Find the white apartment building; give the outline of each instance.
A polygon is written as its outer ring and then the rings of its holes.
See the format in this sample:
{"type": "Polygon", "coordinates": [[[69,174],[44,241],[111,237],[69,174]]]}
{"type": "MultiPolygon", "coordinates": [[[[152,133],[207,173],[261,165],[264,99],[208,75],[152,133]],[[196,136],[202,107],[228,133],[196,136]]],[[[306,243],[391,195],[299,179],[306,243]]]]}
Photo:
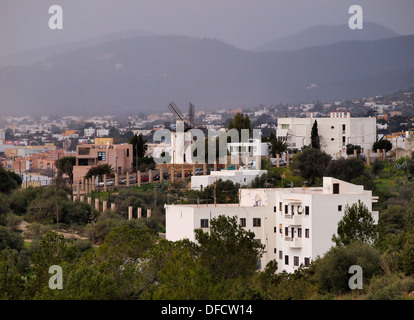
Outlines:
{"type": "Polygon", "coordinates": [[[278,272],[285,270],[291,273],[301,265],[307,266],[318,256],[322,256],[333,246],[332,237],[337,231],[337,224],[343,217],[346,207],[360,201],[368,208],[374,219],[374,223],[378,223],[378,212],[372,211],[372,203],[376,201],[371,191],[363,190],[363,186],[359,186],[329,177],[324,177],[322,187],[302,188],[248,189],[239,189],[239,204],[166,205],[166,239],[172,241],[187,239],[195,242],[194,229],[201,228],[208,232],[211,219],[220,215],[231,216],[236,216],[242,226],[255,233],[255,239],[266,246],[266,251],[259,264],[263,269],[269,261],[274,260],[278,261],[278,272]]]}
{"type": "Polygon", "coordinates": [[[267,173],[267,170],[248,170],[241,168],[237,170],[231,170],[211,171],[209,175],[191,176],[191,189],[196,190],[202,190],[206,187],[214,183],[220,179],[224,181],[229,180],[233,182],[234,184],[238,183],[243,186],[250,184],[256,177],[261,175],[267,173]]]}
{"type": "Polygon", "coordinates": [[[286,140],[292,149],[299,149],[311,143],[311,132],[314,122],[317,121],[318,129],[321,145],[321,149],[333,157],[343,156],[346,155],[346,144],[360,145],[365,155],[367,150],[371,150],[373,145],[377,138],[376,129],[376,117],[351,117],[350,112],[331,112],[329,117],[321,118],[314,118],[312,115],[308,118],[279,118],[276,133],[277,137],[286,140]]]}

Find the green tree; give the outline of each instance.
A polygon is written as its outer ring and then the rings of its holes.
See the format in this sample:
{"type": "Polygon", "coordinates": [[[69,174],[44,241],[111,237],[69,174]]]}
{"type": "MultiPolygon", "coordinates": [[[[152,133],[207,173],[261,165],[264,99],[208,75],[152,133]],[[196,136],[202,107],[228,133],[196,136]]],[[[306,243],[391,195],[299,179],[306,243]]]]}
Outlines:
{"type": "Polygon", "coordinates": [[[5,248],[7,249],[0,250],[0,300],[17,300],[21,298],[24,290],[24,284],[23,275],[18,267],[18,259],[19,259],[17,251],[10,248],[5,248]]]}
{"type": "Polygon", "coordinates": [[[279,155],[284,152],[287,151],[288,147],[287,142],[282,140],[278,138],[277,137],[273,131],[272,131],[269,136],[264,139],[263,142],[268,142],[269,144],[269,155],[274,158],[279,154],[279,155]]]}
{"type": "Polygon", "coordinates": [[[234,119],[229,121],[228,125],[228,129],[235,129],[239,132],[239,136],[241,136],[241,130],[244,129],[248,129],[249,131],[249,135],[253,134],[252,133],[251,122],[249,117],[246,113],[245,115],[242,113],[237,113],[234,117],[234,119]]]}
{"type": "Polygon", "coordinates": [[[387,152],[391,150],[392,148],[392,144],[389,140],[382,138],[381,139],[376,141],[373,145],[372,149],[375,151],[377,150],[381,150],[385,149],[385,152],[387,152]]]}
{"type": "Polygon", "coordinates": [[[311,131],[311,147],[316,149],[320,150],[320,138],[318,132],[318,125],[316,119],[315,122],[313,124],[311,131]]]}
{"type": "Polygon", "coordinates": [[[330,162],[326,168],[325,175],[329,177],[333,177],[341,180],[349,182],[353,179],[359,177],[363,175],[365,170],[365,165],[363,160],[355,158],[350,158],[346,159],[339,159],[334,161],[330,161],[330,162]]]}
{"type": "Polygon", "coordinates": [[[58,175],[61,177],[63,174],[67,174],[69,178],[69,183],[73,183],[73,167],[76,163],[76,157],[68,156],[69,157],[58,158],[60,159],[56,160],[55,165],[58,171],[58,175]]]}
{"type": "Polygon", "coordinates": [[[321,292],[328,292],[332,294],[342,294],[350,291],[348,282],[351,275],[348,273],[349,269],[352,265],[359,265],[363,271],[363,279],[364,285],[367,285],[370,279],[381,272],[380,261],[380,252],[371,246],[370,245],[358,242],[355,242],[347,246],[333,247],[321,258],[317,259],[312,263],[315,264],[315,275],[321,292]]]}
{"type": "Polygon", "coordinates": [[[305,179],[310,179],[312,184],[316,184],[315,183],[316,178],[322,177],[327,167],[331,160],[330,156],[324,152],[314,148],[306,148],[299,154],[295,157],[293,162],[295,169],[299,171],[300,176],[305,179]]]}
{"type": "Polygon", "coordinates": [[[357,150],[357,155],[361,154],[361,146],[358,145],[348,144],[346,146],[346,153],[349,157],[349,155],[354,155],[354,150],[357,150]]]}
{"type": "Polygon", "coordinates": [[[108,177],[113,173],[113,169],[111,165],[104,163],[106,164],[101,164],[91,168],[87,173],[85,176],[87,179],[92,178],[92,176],[98,177],[99,176],[103,176],[105,173],[108,177]]]}
{"type": "Polygon", "coordinates": [[[351,206],[346,206],[343,218],[338,222],[337,235],[332,235],[332,241],[338,246],[347,246],[354,242],[359,242],[372,244],[376,241],[377,237],[376,227],[375,227],[373,218],[368,209],[359,199],[357,204],[356,202],[351,206]]]}
{"type": "Polygon", "coordinates": [[[0,192],[9,194],[15,189],[16,189],[21,185],[22,181],[20,177],[20,176],[13,172],[5,170],[0,163],[0,192]]]}
{"type": "Polygon", "coordinates": [[[253,232],[243,229],[237,221],[237,217],[231,217],[219,216],[210,220],[210,232],[205,232],[201,229],[195,229],[195,236],[198,244],[195,250],[200,257],[202,264],[207,267],[214,280],[219,281],[223,281],[240,277],[247,277],[253,274],[257,269],[257,265],[264,252],[264,245],[253,240],[255,236],[253,232]]]}
{"type": "Polygon", "coordinates": [[[0,226],[0,251],[8,247],[12,249],[15,249],[19,251],[22,250],[23,246],[23,239],[21,235],[15,232],[8,230],[10,229],[4,226],[0,226]]]}
{"type": "Polygon", "coordinates": [[[128,139],[128,143],[132,145],[133,147],[133,160],[134,164],[133,165],[136,170],[137,168],[137,159],[140,163],[140,159],[144,158],[148,148],[147,141],[148,140],[144,139],[142,134],[137,135],[136,133],[135,135],[131,137],[128,139]]]}

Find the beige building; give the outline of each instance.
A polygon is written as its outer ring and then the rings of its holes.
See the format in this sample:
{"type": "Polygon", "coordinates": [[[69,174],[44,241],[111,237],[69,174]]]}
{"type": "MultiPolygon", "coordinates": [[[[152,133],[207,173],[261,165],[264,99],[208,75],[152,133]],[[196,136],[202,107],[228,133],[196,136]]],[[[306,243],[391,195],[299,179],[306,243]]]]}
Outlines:
{"type": "Polygon", "coordinates": [[[81,180],[91,168],[101,164],[110,164],[116,173],[123,175],[127,172],[131,172],[133,167],[133,146],[130,144],[120,144],[114,145],[112,138],[107,138],[105,139],[95,139],[95,144],[78,145],[77,148],[76,159],[76,163],[73,169],[73,178],[75,183],[81,180]]]}

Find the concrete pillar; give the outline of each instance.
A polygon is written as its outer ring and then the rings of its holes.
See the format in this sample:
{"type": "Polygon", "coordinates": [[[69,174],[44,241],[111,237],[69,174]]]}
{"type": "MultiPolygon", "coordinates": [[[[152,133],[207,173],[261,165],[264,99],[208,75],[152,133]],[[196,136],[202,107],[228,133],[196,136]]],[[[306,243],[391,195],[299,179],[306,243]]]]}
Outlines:
{"type": "Polygon", "coordinates": [[[118,180],[119,178],[118,173],[115,173],[115,177],[114,180],[115,178],[114,184],[117,188],[118,185],[118,180]]]}
{"type": "Polygon", "coordinates": [[[95,198],[95,209],[98,211],[100,211],[100,202],[98,198],[95,198]]]}
{"type": "MultiPolygon", "coordinates": [[[[203,175],[206,175],[207,164],[205,162],[203,165],[203,175]]],[[[215,163],[216,165],[216,160],[215,163]]]]}
{"type": "Polygon", "coordinates": [[[170,180],[173,184],[174,183],[175,177],[175,171],[173,167],[171,167],[170,169],[171,173],[170,176],[170,180]]]}
{"type": "Polygon", "coordinates": [[[159,175],[160,179],[159,177],[160,180],[158,181],[162,182],[163,180],[163,170],[161,167],[159,170],[159,175]]]}
{"type": "Polygon", "coordinates": [[[92,203],[92,199],[93,198],[89,197],[87,199],[88,204],[91,205],[92,203]]]}
{"type": "Polygon", "coordinates": [[[108,209],[108,205],[106,200],[103,200],[102,205],[102,212],[106,211],[108,209]]]}
{"type": "Polygon", "coordinates": [[[290,163],[290,155],[288,151],[286,154],[286,166],[289,167],[290,163]]]}
{"type": "Polygon", "coordinates": [[[249,169],[249,165],[248,162],[249,164],[248,157],[249,156],[246,156],[245,159],[245,165],[246,169],[249,169]]]}
{"type": "Polygon", "coordinates": [[[95,182],[96,180],[94,174],[91,179],[91,181],[90,190],[95,191],[95,182]]]}
{"type": "Polygon", "coordinates": [[[79,199],[77,195],[73,195],[73,202],[78,201],[78,199],[79,199]]]}
{"type": "Polygon", "coordinates": [[[385,149],[382,149],[382,160],[386,160],[386,154],[385,149]]]}
{"type": "Polygon", "coordinates": [[[152,182],[152,171],[150,168],[148,173],[149,181],[150,182],[152,182]]]}
{"type": "Polygon", "coordinates": [[[126,186],[129,186],[130,184],[130,174],[128,171],[126,174],[126,186]]]}
{"type": "Polygon", "coordinates": [[[82,177],[82,182],[83,192],[86,192],[86,182],[85,177],[82,177]]]}
{"type": "Polygon", "coordinates": [[[370,151],[368,148],[367,153],[367,165],[370,165],[370,151]]]}
{"type": "Polygon", "coordinates": [[[142,216],[142,209],[143,208],[139,207],[137,209],[137,218],[141,218],[142,216]]]}
{"type": "Polygon", "coordinates": [[[278,153],[276,156],[276,160],[277,168],[281,167],[280,166],[280,156],[278,153]]]}
{"type": "Polygon", "coordinates": [[[132,214],[133,208],[134,207],[130,206],[128,208],[128,220],[131,220],[132,218],[132,214]]]}
{"type": "Polygon", "coordinates": [[[115,208],[115,203],[111,203],[111,210],[114,211],[115,211],[116,207],[115,208]]]}
{"type": "Polygon", "coordinates": [[[141,173],[139,170],[137,173],[137,181],[138,187],[141,187],[141,173]]]}
{"type": "Polygon", "coordinates": [[[260,170],[260,156],[256,156],[256,169],[259,170],[260,170]]]}
{"type": "Polygon", "coordinates": [[[184,165],[182,165],[181,172],[181,176],[182,180],[185,180],[185,174],[184,165]]]}
{"type": "MultiPolygon", "coordinates": [[[[217,161],[214,161],[214,171],[217,171],[217,161]]],[[[204,172],[204,174],[205,174],[205,173],[204,172]]]]}
{"type": "Polygon", "coordinates": [[[376,150],[377,158],[380,158],[380,150],[378,149],[376,150]]]}
{"type": "Polygon", "coordinates": [[[147,218],[151,217],[151,209],[147,209],[147,218]]]}
{"type": "Polygon", "coordinates": [[[194,164],[192,167],[192,175],[195,176],[196,174],[196,167],[194,164]]]}
{"type": "Polygon", "coordinates": [[[77,186],[77,196],[79,200],[81,188],[81,182],[79,179],[77,186]]]}
{"type": "Polygon", "coordinates": [[[354,149],[354,157],[357,158],[357,151],[358,150],[354,149]]]}
{"type": "Polygon", "coordinates": [[[106,192],[107,190],[107,174],[104,174],[103,178],[104,180],[104,190],[102,191],[106,192]]]}

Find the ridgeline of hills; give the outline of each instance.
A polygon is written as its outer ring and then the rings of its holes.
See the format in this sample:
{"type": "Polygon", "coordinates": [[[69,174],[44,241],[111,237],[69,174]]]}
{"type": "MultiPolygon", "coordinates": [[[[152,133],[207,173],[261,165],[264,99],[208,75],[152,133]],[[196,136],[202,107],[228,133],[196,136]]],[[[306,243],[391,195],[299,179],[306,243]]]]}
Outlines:
{"type": "Polygon", "coordinates": [[[59,114],[63,115],[82,114],[111,114],[168,111],[167,105],[172,99],[179,105],[187,105],[190,100],[195,106],[206,110],[238,106],[252,106],[260,104],[295,103],[385,95],[414,85],[414,36],[399,36],[377,40],[344,41],[290,51],[277,51],[262,52],[242,50],[217,40],[178,36],[139,35],[101,42],[82,47],[74,47],[28,64],[3,66],[0,70],[0,114],[59,114]]]}

